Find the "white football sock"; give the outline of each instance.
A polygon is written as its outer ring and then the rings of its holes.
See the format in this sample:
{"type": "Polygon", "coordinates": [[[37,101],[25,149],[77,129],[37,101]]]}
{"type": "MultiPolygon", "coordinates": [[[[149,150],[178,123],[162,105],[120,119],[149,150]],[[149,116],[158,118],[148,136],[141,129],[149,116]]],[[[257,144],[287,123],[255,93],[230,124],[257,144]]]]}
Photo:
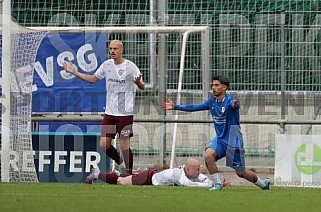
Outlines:
{"type": "Polygon", "coordinates": [[[263,180],[258,177],[258,179],[254,184],[261,188],[264,188],[266,185],[263,180]]]}
{"type": "Polygon", "coordinates": [[[219,179],[219,174],[217,173],[209,175],[211,176],[215,184],[218,183],[222,184],[221,183],[220,178],[219,179]]]}

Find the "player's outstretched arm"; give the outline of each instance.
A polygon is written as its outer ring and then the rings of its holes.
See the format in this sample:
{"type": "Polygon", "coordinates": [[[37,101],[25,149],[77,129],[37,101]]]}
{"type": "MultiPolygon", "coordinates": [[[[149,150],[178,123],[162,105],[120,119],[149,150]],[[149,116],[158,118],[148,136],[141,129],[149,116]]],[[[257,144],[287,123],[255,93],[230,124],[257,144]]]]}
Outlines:
{"type": "Polygon", "coordinates": [[[160,103],[162,104],[160,105],[162,109],[167,110],[173,110],[174,108],[174,103],[170,100],[172,99],[168,99],[168,102],[164,103],[160,103]]]}
{"type": "Polygon", "coordinates": [[[70,62],[64,62],[63,65],[64,70],[72,74],[81,79],[90,83],[96,83],[94,82],[98,81],[98,78],[94,75],[89,75],[78,72],[74,65],[70,62]]]}

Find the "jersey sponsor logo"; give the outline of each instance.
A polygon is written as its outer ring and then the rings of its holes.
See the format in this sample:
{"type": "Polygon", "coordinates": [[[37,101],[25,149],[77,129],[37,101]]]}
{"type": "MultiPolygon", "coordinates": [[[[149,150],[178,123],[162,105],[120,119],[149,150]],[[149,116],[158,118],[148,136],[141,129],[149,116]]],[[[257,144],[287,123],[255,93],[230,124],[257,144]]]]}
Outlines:
{"type": "Polygon", "coordinates": [[[213,116],[213,118],[214,122],[218,122],[223,123],[221,122],[226,122],[226,120],[225,116],[213,116]]]}
{"type": "Polygon", "coordinates": [[[125,83],[125,80],[114,79],[112,78],[108,78],[108,81],[111,82],[121,83],[125,83]]]}
{"type": "Polygon", "coordinates": [[[225,111],[225,107],[222,107],[221,110],[222,113],[226,112],[225,111]]]}

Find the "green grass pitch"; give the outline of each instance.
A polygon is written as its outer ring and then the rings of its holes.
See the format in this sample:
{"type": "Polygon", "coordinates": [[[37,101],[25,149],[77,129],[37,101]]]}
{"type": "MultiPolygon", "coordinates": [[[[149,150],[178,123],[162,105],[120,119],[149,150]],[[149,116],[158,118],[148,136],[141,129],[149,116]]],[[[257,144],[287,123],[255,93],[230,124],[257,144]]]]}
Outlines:
{"type": "Polygon", "coordinates": [[[148,186],[122,186],[103,184],[100,183],[91,185],[83,183],[76,184],[56,183],[0,183],[0,211],[60,211],[130,211],[163,211],[167,212],[174,211],[258,211],[321,211],[321,189],[317,188],[303,188],[271,187],[271,190],[262,190],[255,186],[235,186],[218,191],[210,191],[206,188],[197,188],[170,186],[166,187],[148,186]]]}

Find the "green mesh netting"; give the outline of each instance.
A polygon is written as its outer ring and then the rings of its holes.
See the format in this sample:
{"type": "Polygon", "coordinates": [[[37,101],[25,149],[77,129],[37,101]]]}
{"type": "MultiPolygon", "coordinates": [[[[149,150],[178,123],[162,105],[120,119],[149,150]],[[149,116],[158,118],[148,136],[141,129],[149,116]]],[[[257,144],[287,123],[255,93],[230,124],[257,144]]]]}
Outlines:
{"type": "MultiPolygon", "coordinates": [[[[281,70],[284,69],[286,78],[286,90],[293,91],[320,91],[320,60],[319,56],[321,51],[319,34],[321,17],[321,2],[316,0],[235,0],[231,1],[221,0],[204,1],[198,0],[168,0],[166,6],[168,17],[166,24],[170,26],[191,25],[211,25],[211,75],[224,74],[230,76],[234,82],[233,90],[267,90],[277,91],[281,89],[281,70]],[[281,26],[281,10],[285,11],[285,24],[282,32],[281,26]],[[284,65],[282,67],[282,50],[285,56],[284,65]]],[[[152,21],[158,25],[164,24],[159,16],[161,10],[164,6],[160,0],[122,0],[106,1],[90,0],[72,1],[62,0],[32,1],[12,0],[12,14],[19,24],[26,26],[141,26],[148,26],[152,21]]],[[[200,87],[200,73],[195,68],[199,65],[199,61],[193,61],[193,57],[188,59],[192,60],[187,66],[187,73],[184,78],[184,85],[186,89],[200,87]]],[[[174,61],[169,60],[169,73],[171,77],[168,83],[169,88],[175,87],[177,72],[179,61],[174,61]]],[[[176,48],[177,36],[168,36],[169,52],[176,48]]],[[[196,55],[199,48],[189,48],[190,55],[196,55]]],[[[144,37],[137,42],[145,42],[144,37]]],[[[193,40],[200,41],[196,35],[193,40]]],[[[138,60],[143,61],[144,57],[138,60]]]]}

